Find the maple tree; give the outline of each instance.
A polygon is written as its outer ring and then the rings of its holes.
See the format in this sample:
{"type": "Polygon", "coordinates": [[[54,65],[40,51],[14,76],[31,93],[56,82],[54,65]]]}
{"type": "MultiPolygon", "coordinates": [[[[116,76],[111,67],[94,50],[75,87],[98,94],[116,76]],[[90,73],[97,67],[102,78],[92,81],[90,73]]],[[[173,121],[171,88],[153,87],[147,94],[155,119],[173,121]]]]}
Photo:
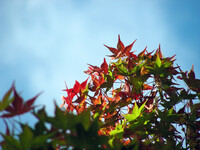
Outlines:
{"type": "Polygon", "coordinates": [[[35,111],[33,104],[38,95],[24,103],[23,100],[16,91],[14,86],[6,93],[1,102],[0,111],[7,111],[0,118],[6,118],[25,113],[31,110],[33,115],[39,120],[33,128],[25,124],[20,124],[22,132],[16,135],[10,132],[7,122],[5,120],[6,130],[6,134],[1,133],[3,140],[1,144],[3,149],[100,149],[174,149],[196,149],[200,148],[200,123],[199,119],[200,115],[200,80],[195,77],[194,67],[188,72],[183,72],[180,67],[174,64],[175,60],[175,56],[169,57],[164,57],[161,51],[160,44],[157,50],[150,52],[145,48],[142,52],[137,55],[131,51],[135,41],[126,47],[118,36],[117,48],[110,47],[106,45],[104,46],[112,53],[109,64],[104,57],[103,63],[99,66],[90,65],[85,72],[89,77],[81,83],[75,81],[74,87],[63,89],[66,95],[61,97],[63,102],[60,109],[55,103],[55,116],[51,117],[45,111],[45,107],[35,111]],[[181,87],[177,80],[186,83],[187,87],[181,87]],[[10,96],[13,91],[13,97],[10,96]]]}

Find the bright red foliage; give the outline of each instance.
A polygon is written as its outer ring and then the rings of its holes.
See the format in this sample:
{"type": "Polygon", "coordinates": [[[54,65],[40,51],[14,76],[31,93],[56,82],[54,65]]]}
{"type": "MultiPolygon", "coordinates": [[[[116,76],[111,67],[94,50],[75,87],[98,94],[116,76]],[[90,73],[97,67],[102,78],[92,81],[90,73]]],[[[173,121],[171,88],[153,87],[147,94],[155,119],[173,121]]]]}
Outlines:
{"type": "MultiPolygon", "coordinates": [[[[174,57],[165,57],[162,55],[160,45],[159,46],[155,53],[147,51],[147,47],[140,53],[137,55],[131,52],[132,47],[136,40],[128,46],[124,46],[119,35],[118,37],[117,49],[106,45],[103,45],[108,48],[112,54],[111,56],[111,61],[108,66],[105,58],[100,67],[91,65],[89,65],[88,70],[84,72],[89,75],[91,80],[89,81],[87,86],[84,86],[84,91],[80,89],[80,85],[77,81],[72,89],[66,90],[69,96],[65,98],[67,110],[73,112],[74,109],[78,114],[80,108],[82,112],[88,108],[91,109],[93,119],[99,116],[99,121],[102,125],[98,133],[100,135],[105,135],[111,137],[110,142],[112,143],[114,139],[118,139],[122,144],[127,145],[137,139],[138,143],[143,142],[139,135],[144,129],[140,131],[136,130],[139,133],[134,133],[134,125],[131,125],[135,119],[135,127],[137,122],[138,121],[142,121],[141,117],[145,114],[146,120],[149,116],[149,115],[159,111],[159,106],[161,105],[167,109],[164,111],[172,110],[177,101],[178,97],[175,92],[182,90],[181,88],[175,87],[176,83],[173,82],[174,78],[177,74],[182,74],[182,77],[178,79],[183,79],[193,91],[199,92],[199,85],[194,83],[200,81],[195,78],[193,67],[189,73],[185,73],[177,71],[177,67],[173,67],[174,57]],[[77,96],[77,100],[73,101],[72,100],[75,94],[77,96]],[[69,104],[69,97],[72,95],[69,104]]],[[[169,132],[173,132],[178,133],[178,132],[170,126],[169,132]]],[[[164,137],[159,137],[160,142],[164,141],[164,137]]],[[[185,106],[179,111],[182,112],[185,106]]],[[[181,138],[175,135],[175,138],[181,138]]],[[[158,113],[153,115],[158,116],[158,113]]],[[[155,127],[155,130],[160,130],[155,127]]],[[[147,125],[145,128],[149,128],[147,125]]],[[[140,136],[144,136],[144,133],[140,136]]]]}
{"type": "Polygon", "coordinates": [[[80,108],[73,103],[77,103],[80,104],[84,103],[85,99],[85,95],[83,93],[86,88],[88,79],[85,80],[85,81],[80,84],[78,81],[75,81],[74,87],[70,89],[69,90],[66,84],[66,89],[62,91],[66,91],[67,93],[67,97],[62,96],[63,104],[61,106],[62,108],[65,104],[66,109],[69,111],[73,112],[73,110],[76,110],[78,114],[79,113],[82,112],[79,110],[81,110],[83,106],[83,104],[80,108]],[[77,98],[74,102],[73,100],[74,96],[78,97],[77,98]]]}

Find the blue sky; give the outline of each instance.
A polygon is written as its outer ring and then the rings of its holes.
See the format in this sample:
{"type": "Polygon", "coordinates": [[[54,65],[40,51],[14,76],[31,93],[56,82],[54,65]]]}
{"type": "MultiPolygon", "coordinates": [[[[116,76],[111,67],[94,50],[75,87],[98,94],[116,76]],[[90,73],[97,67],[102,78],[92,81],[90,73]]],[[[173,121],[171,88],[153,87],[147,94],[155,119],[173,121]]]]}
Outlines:
{"type": "Polygon", "coordinates": [[[186,0],[151,0],[153,1],[145,0],[141,1],[119,0],[66,0],[14,0],[6,1],[0,0],[0,97],[2,98],[4,93],[8,90],[14,80],[17,89],[26,100],[43,91],[45,92],[37,99],[36,104],[41,104],[45,105],[49,113],[53,113],[54,109],[54,99],[58,104],[62,104],[61,96],[66,94],[61,90],[65,88],[64,80],[70,88],[74,85],[75,80],[82,82],[88,77],[82,72],[88,69],[86,64],[99,65],[103,62],[103,58],[111,53],[102,44],[115,47],[117,43],[117,35],[121,34],[121,40],[127,45],[137,39],[133,49],[138,53],[142,51],[147,45],[147,50],[151,51],[157,48],[160,43],[164,56],[172,56],[176,54],[177,63],[181,66],[184,71],[189,70],[193,63],[197,78],[200,78],[200,59],[200,30],[199,26],[200,22],[200,2],[197,0],[190,1],[186,0]]]}

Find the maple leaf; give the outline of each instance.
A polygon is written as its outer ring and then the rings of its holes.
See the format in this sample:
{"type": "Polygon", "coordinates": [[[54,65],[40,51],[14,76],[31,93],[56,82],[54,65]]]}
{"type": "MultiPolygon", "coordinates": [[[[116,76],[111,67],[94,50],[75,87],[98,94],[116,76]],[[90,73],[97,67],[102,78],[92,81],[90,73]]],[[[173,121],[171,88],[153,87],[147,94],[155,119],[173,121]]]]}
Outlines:
{"type": "Polygon", "coordinates": [[[137,55],[139,56],[137,57],[141,57],[145,56],[145,53],[149,53],[147,51],[147,47],[145,47],[145,49],[137,55]]]}
{"type": "Polygon", "coordinates": [[[12,117],[14,116],[23,114],[33,109],[36,106],[32,106],[37,97],[41,94],[42,93],[40,93],[34,97],[28,100],[24,103],[24,101],[17,92],[14,86],[13,87],[14,94],[13,99],[14,99],[11,104],[11,105],[8,106],[5,110],[5,111],[9,112],[4,114],[0,117],[7,118],[12,117]]]}
{"type": "Polygon", "coordinates": [[[191,70],[187,73],[188,72],[183,72],[180,68],[179,66],[180,73],[181,71],[182,77],[183,79],[190,89],[198,93],[200,93],[200,79],[195,79],[194,66],[192,66],[191,70]]]}
{"type": "Polygon", "coordinates": [[[80,89],[80,84],[76,79],[73,89],[75,93],[79,93],[80,89]]]}
{"type": "Polygon", "coordinates": [[[85,81],[80,84],[80,86],[81,92],[85,90],[87,83],[87,82],[89,78],[89,76],[85,81]]]}
{"type": "Polygon", "coordinates": [[[119,51],[123,51],[125,47],[124,46],[124,45],[120,39],[120,35],[118,35],[118,39],[117,50],[119,51]]]}
{"type": "MultiPolygon", "coordinates": [[[[63,104],[59,107],[63,107],[65,104],[69,105],[65,108],[68,110],[71,110],[72,104],[72,100],[75,95],[75,93],[73,89],[68,89],[66,82],[65,81],[66,89],[62,91],[66,91],[68,96],[67,97],[61,96],[61,97],[63,101],[63,104]]],[[[76,84],[80,84],[76,82],[74,86],[75,89],[77,86],[76,84]]]]}
{"type": "Polygon", "coordinates": [[[112,47],[110,47],[106,45],[103,46],[107,47],[113,54],[114,55],[109,55],[109,57],[114,57],[114,59],[119,58],[125,56],[129,56],[131,54],[132,55],[132,54],[131,52],[130,54],[130,49],[131,51],[132,47],[136,40],[131,44],[125,47],[121,40],[120,39],[120,35],[118,35],[118,40],[117,49],[112,47]]]}
{"type": "Polygon", "coordinates": [[[93,73],[98,76],[99,76],[100,72],[101,72],[101,68],[99,68],[99,67],[88,64],[89,66],[87,71],[83,71],[87,74],[90,75],[93,73]]]}
{"type": "Polygon", "coordinates": [[[136,40],[131,44],[129,45],[124,48],[123,53],[127,55],[128,57],[130,50],[131,50],[133,45],[136,41],[136,40]]]}
{"type": "Polygon", "coordinates": [[[188,78],[191,80],[195,79],[194,66],[193,64],[192,67],[190,71],[188,73],[188,78]]]}
{"type": "MultiPolygon", "coordinates": [[[[66,92],[67,90],[68,94],[75,95],[79,96],[76,94],[80,93],[80,94],[85,90],[87,83],[87,82],[89,78],[89,76],[85,81],[80,84],[77,80],[76,80],[73,88],[68,90],[69,89],[65,90],[66,92]]],[[[73,100],[73,95],[72,98],[73,100]]]]}
{"type": "Polygon", "coordinates": [[[133,54],[135,51],[133,52],[129,52],[130,59],[131,58],[135,60],[139,59],[138,58],[137,55],[133,54]]]}
{"type": "Polygon", "coordinates": [[[85,81],[80,84],[78,81],[75,81],[75,83],[73,87],[74,88],[68,89],[66,82],[65,85],[66,83],[66,89],[62,91],[66,91],[68,96],[67,97],[61,96],[62,100],[63,100],[63,104],[60,105],[60,107],[63,107],[65,105],[66,107],[67,110],[69,111],[73,111],[74,107],[75,106],[71,103],[73,103],[72,101],[75,95],[77,96],[77,98],[74,102],[80,103],[84,101],[85,99],[85,95],[81,93],[86,89],[87,82],[89,78],[89,76],[85,81]],[[66,105],[65,104],[68,104],[66,105]]]}
{"type": "Polygon", "coordinates": [[[104,61],[101,65],[101,68],[106,75],[108,72],[108,65],[104,57],[104,61]]]}
{"type": "Polygon", "coordinates": [[[159,58],[163,58],[163,56],[161,52],[161,47],[159,43],[159,47],[156,52],[156,55],[159,55],[159,58]]]}
{"type": "Polygon", "coordinates": [[[119,52],[116,48],[110,47],[104,44],[104,46],[108,48],[114,55],[110,55],[110,57],[114,57],[117,56],[117,55],[119,52]]]}
{"type": "Polygon", "coordinates": [[[98,88],[99,90],[99,88],[105,81],[102,75],[97,78],[97,77],[91,74],[92,81],[91,79],[90,83],[91,83],[89,88],[90,88],[91,91],[96,91],[98,88]]]}
{"type": "Polygon", "coordinates": [[[11,87],[4,96],[2,100],[1,102],[0,100],[0,111],[2,111],[7,108],[10,104],[11,102],[12,104],[13,98],[12,99],[11,95],[13,91],[14,83],[13,84],[11,87]]]}

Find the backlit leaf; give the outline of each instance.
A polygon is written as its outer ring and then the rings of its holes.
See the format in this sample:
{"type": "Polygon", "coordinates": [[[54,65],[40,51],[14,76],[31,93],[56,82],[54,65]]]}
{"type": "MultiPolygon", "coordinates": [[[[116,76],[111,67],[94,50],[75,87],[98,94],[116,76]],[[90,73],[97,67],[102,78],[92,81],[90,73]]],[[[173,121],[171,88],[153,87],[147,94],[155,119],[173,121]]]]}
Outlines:
{"type": "Polygon", "coordinates": [[[104,45],[106,47],[114,54],[115,57],[119,52],[116,48],[114,48],[104,45]]]}
{"type": "Polygon", "coordinates": [[[11,88],[10,88],[4,96],[2,101],[0,101],[0,111],[1,111],[7,108],[9,105],[14,99],[10,97],[14,87],[14,82],[11,88]]]}
{"type": "Polygon", "coordinates": [[[14,93],[13,101],[12,102],[10,106],[9,106],[5,109],[8,113],[3,114],[1,117],[3,117],[7,118],[12,117],[16,115],[20,115],[29,111],[33,109],[35,107],[33,106],[32,106],[34,102],[36,99],[40,94],[37,95],[24,103],[24,101],[21,96],[20,97],[15,88],[16,87],[13,87],[14,93]]]}
{"type": "Polygon", "coordinates": [[[123,53],[126,53],[124,54],[128,55],[130,51],[131,50],[133,45],[136,41],[136,39],[133,43],[125,47],[123,53]]]}
{"type": "Polygon", "coordinates": [[[160,59],[159,55],[157,55],[155,63],[155,67],[158,68],[160,68],[162,63],[160,59]]]}
{"type": "Polygon", "coordinates": [[[101,65],[101,67],[104,73],[107,74],[108,72],[108,65],[104,57],[104,61],[101,65]]]}
{"type": "Polygon", "coordinates": [[[118,39],[117,50],[119,51],[123,51],[124,49],[124,45],[120,39],[120,35],[118,35],[118,39]]]}
{"type": "Polygon", "coordinates": [[[129,121],[130,122],[136,119],[140,114],[137,103],[135,103],[134,107],[131,114],[127,114],[123,116],[128,120],[126,121],[129,121]]]}

